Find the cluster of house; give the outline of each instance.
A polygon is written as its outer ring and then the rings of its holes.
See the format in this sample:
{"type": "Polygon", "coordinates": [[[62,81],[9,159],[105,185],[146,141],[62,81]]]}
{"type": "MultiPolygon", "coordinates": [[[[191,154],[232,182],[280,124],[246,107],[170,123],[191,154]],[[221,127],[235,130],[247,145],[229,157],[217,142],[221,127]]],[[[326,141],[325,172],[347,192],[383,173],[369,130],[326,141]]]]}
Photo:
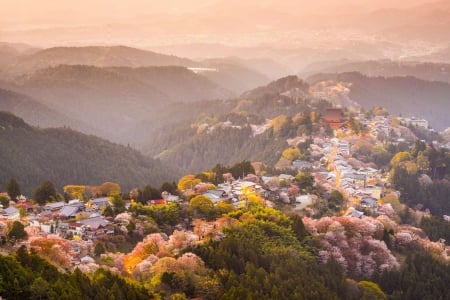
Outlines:
{"type": "Polygon", "coordinates": [[[378,137],[383,136],[386,138],[389,138],[391,134],[391,122],[390,118],[383,116],[375,116],[372,121],[373,122],[366,121],[367,127],[370,127],[370,132],[374,137],[378,137]]]}
{"type": "Polygon", "coordinates": [[[5,219],[13,221],[16,221],[20,219],[20,210],[13,206],[8,206],[10,207],[0,209],[0,215],[4,217],[5,219]]]}
{"type": "MultiPolygon", "coordinates": [[[[377,214],[379,207],[378,200],[380,199],[385,179],[376,168],[366,167],[354,168],[349,162],[349,158],[351,158],[350,143],[346,140],[334,138],[329,140],[323,140],[315,139],[314,143],[315,151],[321,154],[317,159],[320,164],[312,163],[308,164],[304,162],[298,161],[294,162],[294,166],[303,167],[311,166],[310,170],[315,178],[316,184],[324,188],[329,193],[333,190],[339,190],[344,196],[348,200],[346,204],[347,215],[357,217],[362,217],[365,212],[355,209],[368,210],[377,214]]],[[[299,196],[300,202],[310,203],[312,199],[306,195],[299,196]]],[[[299,207],[305,207],[301,205],[299,207]]]]}
{"type": "Polygon", "coordinates": [[[227,121],[218,123],[213,125],[207,124],[209,123],[204,123],[199,125],[198,130],[200,132],[205,132],[209,134],[210,134],[219,128],[225,128],[242,129],[242,126],[238,125],[234,125],[231,121],[227,120],[227,121]]]}
{"type": "MultiPolygon", "coordinates": [[[[334,190],[341,191],[346,200],[345,215],[361,218],[366,212],[383,213],[383,208],[378,201],[382,195],[383,186],[386,180],[377,169],[370,167],[361,167],[357,168],[349,162],[351,157],[351,146],[348,140],[339,138],[325,139],[315,137],[310,147],[312,160],[296,160],[292,162],[291,168],[298,171],[310,171],[315,179],[316,185],[320,185],[329,193],[334,190]]],[[[28,212],[29,225],[39,231],[47,234],[55,233],[65,237],[73,237],[77,239],[93,240],[101,236],[114,233],[114,222],[101,214],[105,205],[110,205],[108,197],[92,199],[86,202],[78,200],[72,200],[68,202],[54,202],[41,207],[34,205],[22,196],[17,202],[4,209],[0,207],[0,217],[10,220],[20,220],[22,210],[28,212]]],[[[203,182],[196,186],[192,192],[199,193],[211,200],[214,205],[223,200],[237,207],[247,207],[249,195],[255,195],[267,200],[280,200],[287,203],[292,203],[292,196],[288,192],[290,184],[295,178],[287,173],[276,176],[258,176],[250,174],[241,179],[235,180],[231,174],[224,174],[224,182],[213,189],[208,189],[203,182]]],[[[358,119],[369,129],[372,136],[379,137],[381,133],[389,137],[392,127],[390,119],[383,116],[376,116],[369,121],[362,117],[358,119]]],[[[322,120],[335,129],[342,128],[347,120],[341,108],[334,108],[326,111],[322,120]]],[[[295,207],[302,210],[314,202],[315,196],[307,194],[295,194],[295,207]]],[[[164,192],[161,199],[149,200],[148,205],[161,205],[171,202],[181,202],[182,198],[164,192]]],[[[234,126],[228,121],[219,125],[228,127],[234,126]]],[[[408,122],[419,121],[415,119],[408,119],[408,122]]],[[[425,124],[419,122],[416,126],[421,126],[425,124]]],[[[450,217],[444,216],[446,220],[450,221],[450,217]]]]}
{"type": "Polygon", "coordinates": [[[28,215],[29,225],[31,228],[46,234],[58,234],[63,237],[68,237],[76,239],[92,240],[104,235],[114,233],[114,224],[108,219],[101,214],[104,207],[110,205],[108,197],[91,199],[85,203],[79,199],[71,200],[67,203],[62,201],[58,202],[50,203],[40,208],[39,214],[34,213],[28,215]]]}
{"type": "MultiPolygon", "coordinates": [[[[22,195],[17,198],[17,203],[13,201],[10,201],[9,206],[5,208],[0,203],[0,217],[4,218],[4,219],[12,221],[16,221],[20,220],[21,214],[20,215],[20,210],[22,209],[26,212],[32,211],[34,206],[31,202],[27,201],[26,197],[22,195]]],[[[9,197],[7,193],[1,193],[1,195],[9,199],[9,197]]]]}
{"type": "Polygon", "coordinates": [[[427,129],[429,128],[429,124],[427,120],[415,117],[398,117],[399,121],[406,126],[420,127],[423,128],[427,129]]]}
{"type": "MultiPolygon", "coordinates": [[[[106,206],[112,206],[109,197],[103,197],[90,199],[86,202],[76,199],[66,202],[62,201],[49,203],[43,206],[31,203],[25,197],[21,196],[17,202],[11,201],[9,207],[5,208],[0,207],[0,218],[12,221],[17,221],[21,220],[25,222],[35,234],[57,234],[62,237],[86,240],[93,240],[105,235],[113,234],[115,224],[113,219],[105,217],[102,213],[106,206]],[[23,214],[24,218],[21,218],[21,210],[25,210],[23,214]]],[[[180,197],[164,192],[161,199],[151,200],[147,201],[149,205],[160,204],[165,204],[171,202],[180,202],[180,197]]],[[[131,202],[126,202],[126,208],[130,208],[131,202]]]]}
{"type": "MultiPolygon", "coordinates": [[[[241,207],[245,207],[248,203],[248,195],[256,195],[265,198],[268,196],[268,191],[263,188],[259,183],[259,177],[253,174],[248,174],[245,178],[236,180],[235,181],[228,172],[228,174],[224,174],[224,183],[218,184],[216,189],[207,189],[201,194],[210,200],[215,205],[220,201],[224,201],[232,204],[237,208],[241,207]]],[[[198,190],[202,190],[200,186],[205,184],[203,182],[194,188],[198,190]]]]}

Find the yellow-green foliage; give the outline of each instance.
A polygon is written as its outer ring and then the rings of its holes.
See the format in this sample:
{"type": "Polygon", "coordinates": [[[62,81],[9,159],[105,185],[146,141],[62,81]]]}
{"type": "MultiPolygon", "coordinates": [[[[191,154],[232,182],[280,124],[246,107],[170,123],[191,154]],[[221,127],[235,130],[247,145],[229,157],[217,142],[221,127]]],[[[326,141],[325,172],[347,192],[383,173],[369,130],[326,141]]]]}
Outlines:
{"type": "Polygon", "coordinates": [[[206,197],[202,195],[198,195],[191,199],[189,203],[189,208],[194,211],[199,213],[205,215],[211,212],[212,211],[214,206],[212,201],[206,197]]]}
{"type": "Polygon", "coordinates": [[[283,157],[290,161],[292,161],[300,158],[301,157],[301,153],[299,149],[295,147],[296,148],[288,148],[283,151],[282,156],[283,157]]]}
{"type": "Polygon", "coordinates": [[[190,189],[194,187],[198,184],[201,183],[201,180],[195,177],[195,175],[191,174],[189,174],[184,176],[179,180],[178,184],[178,188],[179,190],[183,190],[190,189]]]}
{"type": "Polygon", "coordinates": [[[285,122],[286,122],[287,118],[285,115],[280,115],[271,120],[270,124],[271,124],[273,128],[276,133],[280,131],[285,122]]]}
{"type": "Polygon", "coordinates": [[[224,201],[218,201],[218,202],[215,208],[216,212],[220,215],[225,214],[231,212],[235,209],[233,204],[228,203],[224,201]]]}
{"type": "Polygon", "coordinates": [[[359,281],[358,286],[361,290],[362,291],[362,295],[360,299],[369,300],[380,300],[387,299],[387,297],[376,283],[368,281],[359,281]]]}
{"type": "Polygon", "coordinates": [[[404,209],[404,205],[402,205],[398,198],[394,193],[389,193],[391,194],[387,194],[383,199],[382,197],[383,202],[387,204],[391,204],[392,208],[398,213],[402,211],[404,209]]]}
{"type": "Polygon", "coordinates": [[[65,193],[69,195],[73,198],[76,199],[84,200],[85,190],[86,192],[86,186],[82,185],[67,185],[63,187],[64,193],[65,193]]]}
{"type": "Polygon", "coordinates": [[[399,152],[392,158],[391,163],[392,165],[397,166],[401,163],[407,161],[411,160],[411,156],[409,152],[399,152]]]}

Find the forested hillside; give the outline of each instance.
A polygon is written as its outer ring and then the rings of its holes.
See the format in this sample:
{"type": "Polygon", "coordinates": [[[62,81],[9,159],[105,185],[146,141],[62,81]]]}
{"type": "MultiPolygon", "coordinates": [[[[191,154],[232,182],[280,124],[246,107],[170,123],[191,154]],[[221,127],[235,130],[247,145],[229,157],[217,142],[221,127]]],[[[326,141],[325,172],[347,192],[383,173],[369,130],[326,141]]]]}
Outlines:
{"type": "Polygon", "coordinates": [[[88,46],[84,47],[56,47],[44,49],[28,55],[23,55],[8,65],[9,73],[12,75],[27,74],[40,69],[63,64],[70,65],[90,65],[102,67],[109,66],[126,66],[130,67],[151,66],[165,66],[169,65],[188,66],[195,66],[196,63],[188,59],[153,52],[124,46],[88,46]]]}
{"type": "Polygon", "coordinates": [[[419,79],[412,77],[369,77],[356,72],[333,74],[321,74],[310,77],[307,82],[315,83],[330,80],[337,82],[342,82],[351,83],[350,92],[349,97],[367,109],[377,106],[383,107],[393,114],[407,116],[414,116],[427,119],[432,127],[438,130],[442,130],[450,126],[447,112],[450,110],[450,84],[442,82],[432,82],[419,79]]]}
{"type": "Polygon", "coordinates": [[[236,128],[219,128],[210,134],[197,132],[197,128],[185,128],[182,125],[179,130],[167,136],[163,135],[154,140],[154,147],[163,151],[155,155],[163,161],[173,162],[184,170],[192,172],[198,172],[204,169],[208,169],[217,163],[230,165],[242,160],[263,161],[273,165],[277,160],[283,149],[289,146],[284,139],[273,134],[273,130],[269,130],[263,134],[253,137],[251,128],[247,125],[240,129],[236,128]],[[167,149],[160,149],[166,145],[167,149]]]}
{"type": "MultiPolygon", "coordinates": [[[[228,98],[233,94],[203,77],[183,67],[158,67],[136,68],[121,67],[113,68],[104,68],[82,65],[61,65],[59,66],[39,70],[32,74],[22,76],[13,82],[2,82],[1,86],[14,91],[28,95],[32,95],[43,104],[60,113],[96,129],[94,133],[103,137],[126,144],[136,142],[124,133],[126,129],[156,113],[163,107],[173,105],[177,102],[190,102],[202,99],[209,99],[228,98]]],[[[15,113],[23,114],[24,109],[16,106],[15,113]]],[[[84,126],[78,126],[75,122],[74,129],[83,130],[84,126]]],[[[38,125],[45,126],[46,122],[42,121],[38,125]]],[[[68,124],[61,120],[60,126],[68,124]]]]}
{"type": "Polygon", "coordinates": [[[178,172],[157,161],[147,158],[131,148],[115,144],[97,137],[85,135],[70,129],[61,128],[57,129],[38,129],[26,124],[23,120],[5,112],[0,112],[0,140],[3,146],[0,155],[0,181],[2,185],[11,178],[15,178],[23,188],[24,192],[29,194],[39,183],[45,180],[49,180],[59,187],[69,184],[100,184],[106,181],[112,181],[118,183],[127,189],[137,185],[143,185],[149,182],[161,183],[165,181],[171,181],[178,176],[178,172]]]}
{"type": "Polygon", "coordinates": [[[289,76],[273,82],[267,85],[245,93],[238,99],[224,102],[204,103],[203,113],[199,114],[195,108],[186,108],[185,112],[191,116],[168,128],[152,138],[147,140],[142,147],[144,153],[172,162],[185,170],[193,172],[209,168],[218,163],[231,165],[241,160],[262,161],[273,166],[278,160],[283,150],[288,147],[287,139],[299,136],[308,136],[312,134],[323,134],[325,130],[320,121],[320,113],[331,104],[327,102],[308,99],[308,84],[294,76],[289,76]]]}
{"type": "Polygon", "coordinates": [[[48,107],[39,101],[26,95],[7,90],[0,89],[0,110],[9,112],[17,116],[22,118],[31,125],[43,127],[57,127],[68,126],[74,128],[78,128],[86,132],[94,132],[94,129],[88,126],[81,121],[75,120],[64,114],[48,107]]]}
{"type": "Polygon", "coordinates": [[[151,67],[130,68],[122,67],[115,67],[107,68],[108,71],[127,76],[148,85],[156,88],[166,95],[172,100],[176,102],[191,102],[201,100],[213,100],[231,97],[234,95],[231,90],[224,88],[220,81],[215,83],[213,80],[209,80],[204,76],[198,75],[186,68],[181,66],[153,66],[151,67]]]}
{"type": "Polygon", "coordinates": [[[132,283],[117,275],[105,270],[100,270],[91,276],[84,275],[79,269],[69,274],[63,273],[54,266],[38,255],[33,250],[29,253],[25,246],[18,250],[17,255],[4,256],[0,254],[0,275],[2,279],[0,283],[0,294],[7,299],[109,299],[148,299],[150,296],[149,292],[141,285],[136,283],[132,283]]]}
{"type": "Polygon", "coordinates": [[[403,76],[410,76],[429,81],[435,81],[450,82],[450,64],[446,63],[417,62],[411,61],[376,60],[375,60],[371,61],[361,61],[339,62],[317,63],[303,72],[308,74],[317,73],[333,73],[354,72],[358,72],[371,77],[382,76],[386,77],[403,76]]]}

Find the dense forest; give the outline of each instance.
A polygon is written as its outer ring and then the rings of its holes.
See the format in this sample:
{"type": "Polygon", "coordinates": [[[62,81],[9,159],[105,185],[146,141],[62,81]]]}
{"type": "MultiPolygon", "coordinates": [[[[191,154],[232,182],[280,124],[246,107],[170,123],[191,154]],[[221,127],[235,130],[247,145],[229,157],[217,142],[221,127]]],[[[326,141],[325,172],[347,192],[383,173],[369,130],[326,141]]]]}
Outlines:
{"type": "Polygon", "coordinates": [[[18,250],[16,255],[0,256],[0,295],[6,299],[90,299],[149,299],[151,295],[143,286],[135,282],[131,282],[117,275],[105,270],[101,269],[91,276],[84,275],[80,270],[76,270],[72,273],[61,272],[53,265],[49,263],[38,255],[32,250],[29,252],[24,245],[18,250]]]}
{"type": "MultiPolygon", "coordinates": [[[[243,114],[228,114],[216,117],[203,118],[201,122],[189,126],[187,121],[169,133],[161,134],[153,140],[145,149],[148,154],[155,155],[163,161],[175,163],[184,170],[191,172],[197,172],[210,168],[217,163],[230,165],[242,160],[260,161],[272,167],[276,164],[285,149],[290,147],[286,140],[299,136],[309,137],[313,135],[318,136],[327,134],[327,128],[321,124],[320,115],[305,109],[305,104],[293,105],[290,113],[303,110],[304,111],[293,116],[279,115],[268,122],[259,116],[243,114]],[[255,135],[252,126],[267,127],[264,131],[255,135]]],[[[301,157],[307,157],[306,148],[301,157]]]]}
{"type": "Polygon", "coordinates": [[[416,206],[423,209],[429,209],[432,214],[441,216],[445,214],[450,214],[450,203],[447,198],[450,193],[450,183],[444,177],[449,174],[450,154],[448,150],[442,149],[437,150],[431,144],[427,146],[424,142],[417,141],[411,150],[399,152],[392,158],[391,163],[392,167],[390,173],[390,178],[393,185],[400,193],[400,199],[406,204],[412,207],[416,206]]]}
{"type": "Polygon", "coordinates": [[[100,184],[106,181],[115,181],[125,188],[129,189],[136,185],[143,185],[149,182],[160,184],[166,181],[171,181],[178,177],[176,170],[163,165],[161,162],[147,158],[132,148],[115,144],[93,136],[88,136],[67,128],[51,129],[40,129],[29,126],[23,120],[8,113],[0,112],[0,138],[3,144],[3,149],[0,153],[0,181],[4,183],[11,178],[15,178],[23,188],[23,192],[29,194],[41,181],[50,180],[58,187],[70,184],[100,184]]]}
{"type": "Polygon", "coordinates": [[[123,213],[116,216],[126,225],[127,232],[118,231],[115,235],[97,240],[95,244],[95,262],[80,265],[72,271],[48,263],[64,253],[56,254],[51,243],[59,243],[61,247],[68,248],[68,241],[52,238],[48,239],[34,238],[29,249],[21,246],[14,255],[0,256],[0,295],[9,299],[255,299],[445,299],[448,292],[449,267],[435,251],[434,246],[427,250],[414,243],[405,246],[399,238],[387,233],[379,221],[370,217],[363,219],[340,217],[313,219],[290,216],[252,201],[247,209],[229,209],[220,211],[219,207],[214,208],[216,215],[211,221],[193,219],[191,231],[174,230],[178,220],[198,214],[193,197],[188,207],[181,207],[177,204],[154,206],[132,205],[132,214],[123,213]],[[142,225],[152,223],[145,236],[131,249],[122,254],[114,245],[123,244],[124,237],[129,239],[142,229],[142,225]],[[400,267],[393,255],[404,258],[400,267]]]}

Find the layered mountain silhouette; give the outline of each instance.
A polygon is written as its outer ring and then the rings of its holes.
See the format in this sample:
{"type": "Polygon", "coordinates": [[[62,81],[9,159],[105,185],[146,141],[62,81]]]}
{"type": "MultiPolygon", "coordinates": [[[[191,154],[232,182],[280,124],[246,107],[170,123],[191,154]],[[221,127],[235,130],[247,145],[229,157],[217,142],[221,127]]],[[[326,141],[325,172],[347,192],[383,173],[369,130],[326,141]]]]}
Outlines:
{"type": "MultiPolygon", "coordinates": [[[[120,132],[136,122],[155,113],[162,107],[179,102],[191,102],[195,100],[226,98],[230,97],[234,94],[203,77],[183,67],[174,66],[137,68],[123,67],[100,67],[81,65],[59,65],[59,66],[42,69],[30,74],[24,75],[12,82],[5,82],[1,84],[4,88],[32,96],[43,104],[52,109],[99,130],[98,134],[107,132],[107,137],[117,141],[130,142],[125,139],[120,139],[120,132]]],[[[20,111],[14,110],[17,114],[22,115],[20,111]]],[[[67,124],[63,121],[60,125],[67,124]]]]}
{"type": "Polygon", "coordinates": [[[44,49],[36,52],[30,55],[23,55],[20,60],[9,65],[12,74],[26,74],[44,68],[60,65],[89,65],[101,67],[110,66],[126,66],[130,67],[151,66],[160,66],[175,65],[189,67],[197,66],[197,63],[188,59],[125,46],[85,46],[83,47],[56,47],[44,49]]]}

